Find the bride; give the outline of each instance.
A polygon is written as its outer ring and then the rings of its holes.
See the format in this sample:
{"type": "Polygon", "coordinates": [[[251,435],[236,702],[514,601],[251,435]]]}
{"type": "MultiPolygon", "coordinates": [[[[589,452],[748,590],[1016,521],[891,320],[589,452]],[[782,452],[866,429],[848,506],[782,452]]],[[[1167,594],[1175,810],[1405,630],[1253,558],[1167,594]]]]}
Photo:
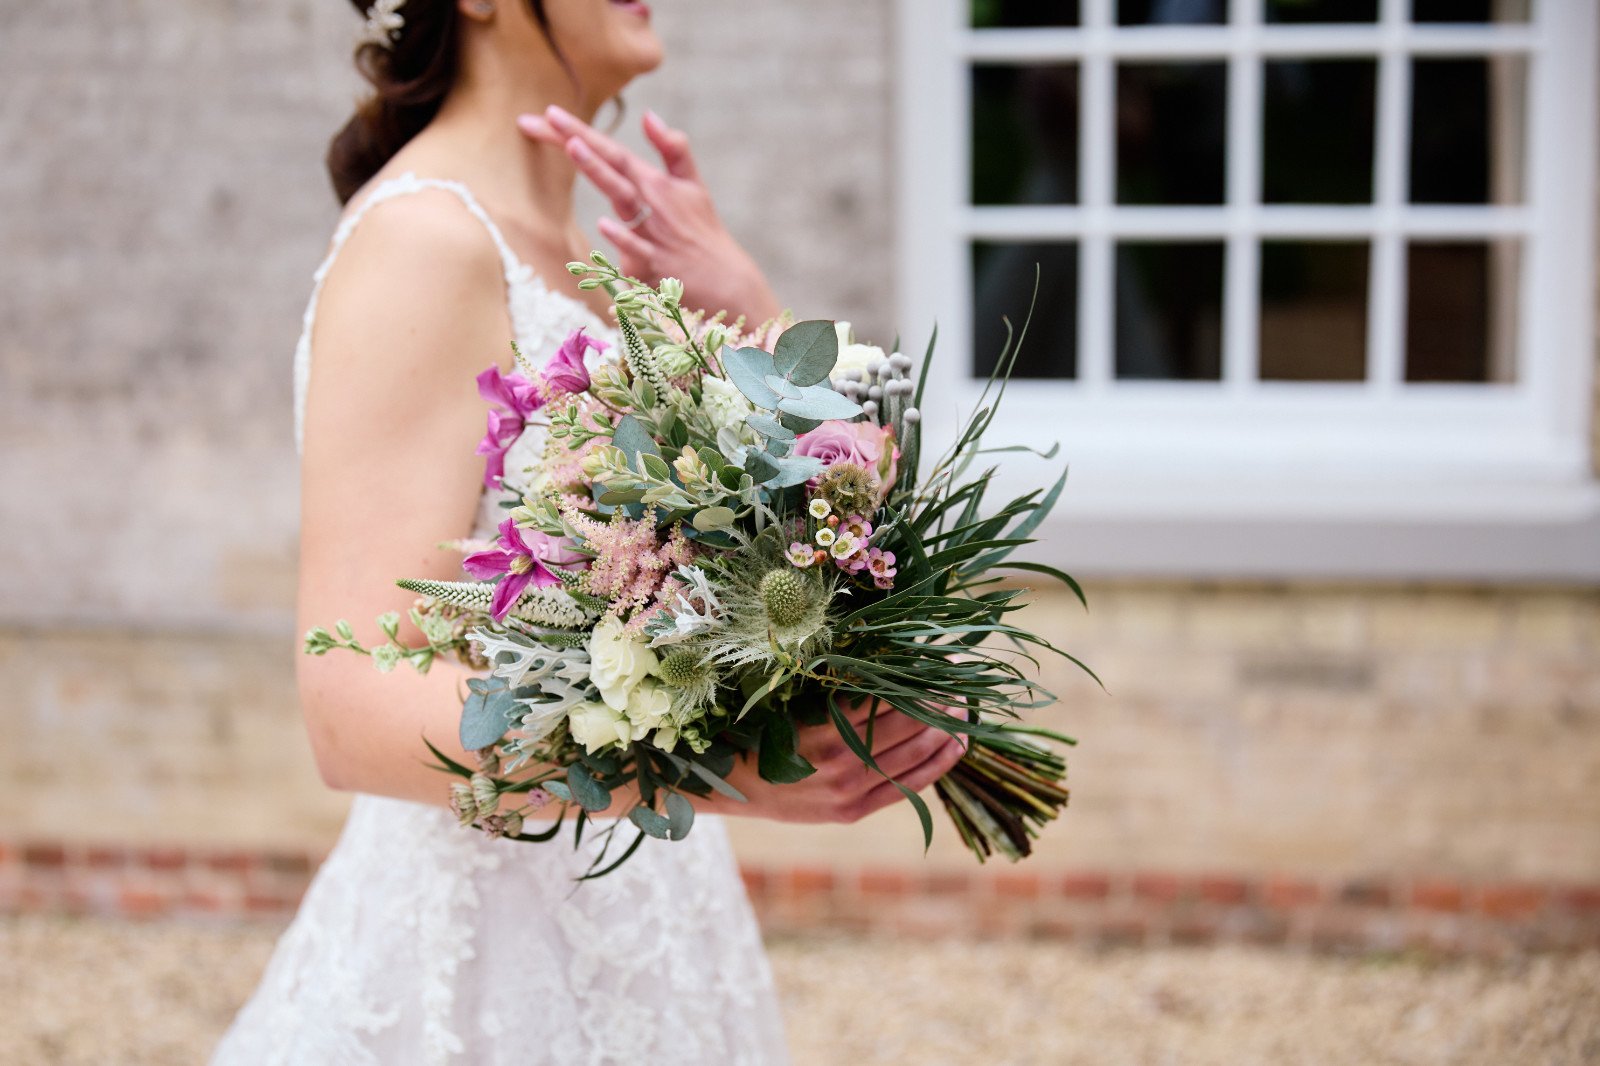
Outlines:
{"type": "MultiPolygon", "coordinates": [[[[661,165],[639,158],[587,125],[601,106],[662,58],[647,6],[635,0],[381,0],[355,3],[368,21],[357,63],[377,90],[333,141],[327,163],[346,211],[316,280],[296,358],[297,427],[304,445],[299,623],[367,618],[409,606],[393,575],[457,579],[459,560],[433,547],[448,536],[489,535],[503,514],[473,451],[486,415],[472,381],[491,359],[510,369],[511,344],[542,360],[576,327],[613,342],[600,293],[576,293],[562,265],[587,256],[588,242],[574,217],[573,190],[579,172],[605,195],[618,216],[598,222],[629,274],[682,279],[688,302],[766,320],[779,308],[761,272],[721,226],[683,135],[647,114],[643,126],[661,165]]],[[[275,1064],[779,1063],[787,1060],[769,969],[718,814],[808,822],[851,821],[898,799],[898,792],[845,750],[828,726],[806,731],[801,749],[819,771],[798,785],[768,786],[746,765],[729,777],[750,802],[696,801],[705,816],[685,842],[651,844],[612,875],[578,886],[590,849],[495,840],[457,827],[443,778],[419,758],[424,735],[452,756],[465,669],[441,663],[430,674],[382,677],[354,657],[300,659],[301,702],[316,760],[329,786],[356,793],[346,826],[250,999],[215,1052],[214,1064],[275,1064]]],[[[875,728],[876,760],[913,790],[928,786],[961,756],[959,742],[895,714],[875,728]]]]}

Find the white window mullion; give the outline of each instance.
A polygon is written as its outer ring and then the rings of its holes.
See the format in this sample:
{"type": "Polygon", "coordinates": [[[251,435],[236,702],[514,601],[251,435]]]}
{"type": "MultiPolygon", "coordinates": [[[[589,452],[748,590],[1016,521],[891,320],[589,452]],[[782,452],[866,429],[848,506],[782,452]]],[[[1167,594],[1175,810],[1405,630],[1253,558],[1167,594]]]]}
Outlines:
{"type": "Polygon", "coordinates": [[[1406,280],[1405,216],[1408,197],[1410,101],[1411,89],[1410,60],[1404,46],[1410,0],[1382,0],[1380,11],[1382,42],[1378,58],[1374,198],[1376,220],[1370,253],[1367,345],[1368,351],[1368,384],[1375,395],[1386,398],[1396,395],[1404,379],[1406,280]]]}
{"type": "Polygon", "coordinates": [[[1259,52],[1259,5],[1257,0],[1233,0],[1231,18],[1232,53],[1229,64],[1226,132],[1227,140],[1226,241],[1224,282],[1223,377],[1225,389],[1236,394],[1253,392],[1258,377],[1259,289],[1260,248],[1257,234],[1262,166],[1262,62],[1259,52]]]}
{"type": "Polygon", "coordinates": [[[1080,188],[1083,227],[1080,238],[1080,286],[1078,316],[1078,376],[1086,391],[1097,392],[1106,389],[1114,377],[1114,253],[1111,231],[1114,212],[1116,149],[1115,108],[1115,68],[1108,41],[1115,20],[1111,0],[1087,0],[1083,5],[1083,47],[1080,70],[1081,117],[1080,188]]]}

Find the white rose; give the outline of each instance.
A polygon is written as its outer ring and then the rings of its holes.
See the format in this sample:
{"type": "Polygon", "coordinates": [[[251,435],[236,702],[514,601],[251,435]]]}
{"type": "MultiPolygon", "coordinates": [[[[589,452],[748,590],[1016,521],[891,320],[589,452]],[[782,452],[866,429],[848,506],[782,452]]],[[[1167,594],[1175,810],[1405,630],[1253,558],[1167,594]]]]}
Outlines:
{"type": "Polygon", "coordinates": [[[633,691],[629,699],[625,713],[633,728],[632,739],[639,740],[647,736],[650,732],[668,724],[672,701],[670,691],[664,686],[652,680],[643,680],[633,691]]]}
{"type": "Polygon", "coordinates": [[[887,357],[881,347],[854,342],[850,321],[840,321],[835,323],[838,342],[838,359],[829,377],[840,380],[846,371],[857,370],[864,376],[869,365],[875,360],[882,360],[887,357]]]}
{"type": "Polygon", "coordinates": [[[632,728],[627,716],[601,702],[587,701],[575,707],[569,712],[568,726],[573,739],[584,746],[588,754],[595,754],[614,745],[624,746],[630,743],[632,738],[632,728]]]}
{"type": "Polygon", "coordinates": [[[614,711],[623,712],[635,687],[647,676],[655,672],[659,660],[643,638],[627,633],[620,621],[613,617],[607,617],[597,624],[590,638],[588,649],[590,656],[590,678],[599,691],[602,699],[614,711]]]}
{"type": "Polygon", "coordinates": [[[735,385],[723,379],[708,375],[702,379],[702,391],[701,406],[718,430],[731,429],[742,425],[753,409],[751,405],[735,385]]]}

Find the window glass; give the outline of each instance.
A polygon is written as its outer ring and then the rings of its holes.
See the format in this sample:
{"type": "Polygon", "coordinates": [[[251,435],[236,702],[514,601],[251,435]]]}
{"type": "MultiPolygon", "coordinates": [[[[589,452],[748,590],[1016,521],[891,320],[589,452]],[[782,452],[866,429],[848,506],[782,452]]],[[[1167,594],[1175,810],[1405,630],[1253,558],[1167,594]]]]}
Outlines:
{"type": "Polygon", "coordinates": [[[1220,242],[1188,243],[1128,242],[1117,245],[1116,260],[1116,376],[1125,379],[1221,380],[1222,363],[1222,310],[1224,247],[1220,242]]]}
{"type": "Polygon", "coordinates": [[[1509,383],[1516,379],[1516,344],[1518,295],[1520,288],[1520,243],[1512,240],[1445,243],[1413,242],[1408,248],[1405,380],[1411,382],[1509,383]]]}
{"type": "Polygon", "coordinates": [[[1370,203],[1373,197],[1376,65],[1373,60],[1290,60],[1266,61],[1264,70],[1265,92],[1262,191],[1264,203],[1370,203]]]}
{"type": "Polygon", "coordinates": [[[1225,0],[1117,0],[1117,18],[1120,25],[1196,25],[1225,23],[1227,16],[1225,0]]]}
{"type": "Polygon", "coordinates": [[[1078,69],[1075,64],[1009,65],[979,64],[972,68],[972,202],[976,204],[1071,204],[1078,200],[1078,69]]]}
{"type": "Polygon", "coordinates": [[[1367,242],[1266,241],[1261,250],[1261,309],[1259,327],[1259,377],[1263,380],[1300,381],[1360,381],[1366,376],[1369,246],[1367,242]]]}
{"type": "Polygon", "coordinates": [[[1531,0],[1412,0],[1412,19],[1418,23],[1452,23],[1527,22],[1531,16],[1531,0]]]}
{"type": "Polygon", "coordinates": [[[989,377],[1006,343],[1006,318],[1018,334],[1028,314],[1038,266],[1039,288],[1037,305],[1015,367],[1014,377],[1040,379],[1071,379],[1077,374],[1078,250],[1076,242],[1015,242],[980,241],[972,244],[974,349],[973,372],[979,378],[989,377]]]}
{"type": "Polygon", "coordinates": [[[1469,58],[1419,58],[1412,61],[1412,138],[1410,152],[1410,198],[1412,202],[1461,204],[1516,203],[1522,200],[1523,151],[1526,104],[1526,60],[1518,55],[1469,58]]]}
{"type": "Polygon", "coordinates": [[[970,23],[973,28],[1075,26],[1079,24],[1079,3],[1075,0],[970,0],[970,23]]]}
{"type": "Polygon", "coordinates": [[[1220,62],[1197,63],[1126,63],[1118,65],[1116,114],[1117,142],[1117,200],[1124,204],[1217,204],[1223,202],[1225,177],[1226,65],[1220,62]]]}
{"type": "Polygon", "coordinates": [[[1330,23],[1375,22],[1378,14],[1378,0],[1265,0],[1264,11],[1265,20],[1270,23],[1330,23]]]}

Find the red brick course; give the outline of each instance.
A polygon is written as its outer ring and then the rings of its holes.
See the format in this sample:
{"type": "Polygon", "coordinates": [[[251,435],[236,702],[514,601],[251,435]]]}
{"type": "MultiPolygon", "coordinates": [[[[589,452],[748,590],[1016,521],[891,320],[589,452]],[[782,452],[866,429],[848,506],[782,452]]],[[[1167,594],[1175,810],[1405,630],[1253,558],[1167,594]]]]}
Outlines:
{"type": "MultiPolygon", "coordinates": [[[[1024,867],[920,870],[874,867],[858,870],[800,865],[742,869],[746,889],[766,929],[786,934],[825,931],[947,937],[1034,937],[1110,947],[1247,943],[1336,952],[1407,951],[1450,956],[1562,951],[1600,947],[1600,884],[1474,883],[1442,876],[1408,879],[1380,876],[1333,882],[1288,873],[1258,878],[1219,871],[1197,876],[1163,871],[1040,873],[1024,867]]],[[[283,919],[292,914],[322,856],[300,852],[253,852],[165,847],[70,846],[54,841],[0,842],[0,913],[110,914],[139,919],[179,916],[283,919]]]]}

